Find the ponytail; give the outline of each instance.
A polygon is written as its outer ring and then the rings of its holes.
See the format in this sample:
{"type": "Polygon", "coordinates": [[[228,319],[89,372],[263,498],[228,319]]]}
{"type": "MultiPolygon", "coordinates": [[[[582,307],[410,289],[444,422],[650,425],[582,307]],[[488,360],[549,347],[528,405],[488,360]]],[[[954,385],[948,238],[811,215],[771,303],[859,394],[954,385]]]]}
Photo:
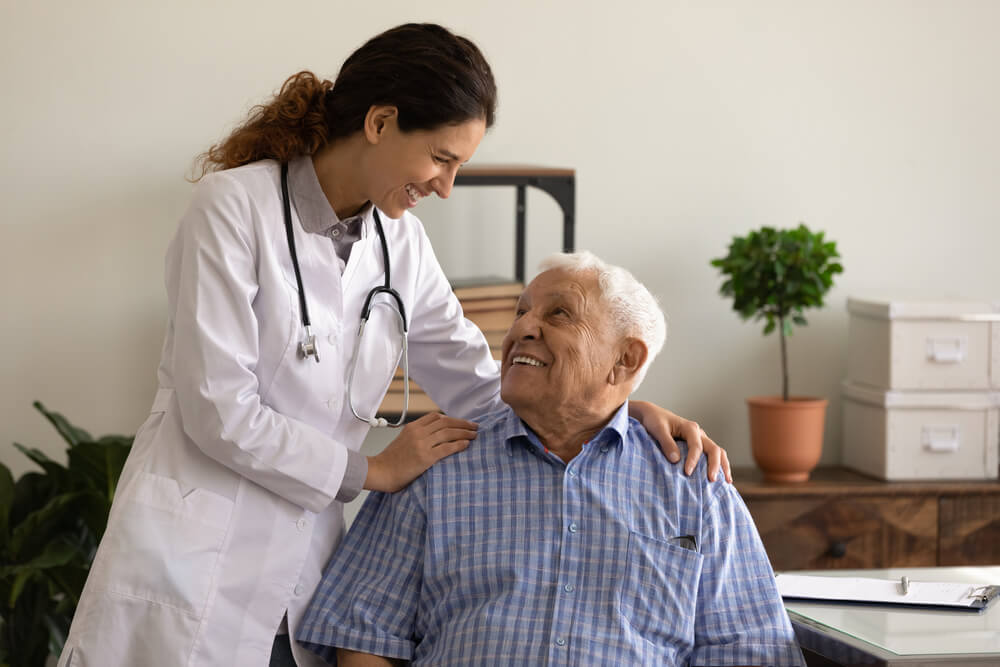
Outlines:
{"type": "Polygon", "coordinates": [[[319,78],[310,71],[302,71],[286,79],[278,94],[269,102],[254,107],[246,120],[223,141],[214,145],[196,158],[196,182],[208,172],[238,167],[261,159],[272,159],[284,162],[302,155],[311,155],[330,140],[325,108],[326,95],[333,87],[333,83],[319,78]]]}

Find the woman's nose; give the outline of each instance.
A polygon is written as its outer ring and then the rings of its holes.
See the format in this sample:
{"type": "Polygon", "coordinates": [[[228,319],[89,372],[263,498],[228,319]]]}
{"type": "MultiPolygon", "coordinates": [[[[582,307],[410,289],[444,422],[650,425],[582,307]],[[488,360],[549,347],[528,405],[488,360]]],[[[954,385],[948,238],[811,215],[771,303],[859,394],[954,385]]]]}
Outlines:
{"type": "Polygon", "coordinates": [[[449,197],[453,187],[455,177],[457,173],[457,166],[455,167],[447,167],[444,172],[431,181],[432,188],[439,198],[446,199],[449,197]]]}

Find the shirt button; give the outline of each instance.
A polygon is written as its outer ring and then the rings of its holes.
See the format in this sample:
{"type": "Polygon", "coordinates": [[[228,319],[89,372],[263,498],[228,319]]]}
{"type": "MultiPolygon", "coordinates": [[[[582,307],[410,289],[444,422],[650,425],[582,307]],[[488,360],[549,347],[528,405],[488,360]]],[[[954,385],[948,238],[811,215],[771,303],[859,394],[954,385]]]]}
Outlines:
{"type": "Polygon", "coordinates": [[[564,590],[569,593],[571,593],[575,590],[575,586],[572,584],[567,584],[564,586],[564,590]]]}
{"type": "Polygon", "coordinates": [[[569,524],[568,528],[569,532],[574,533],[578,532],[578,527],[576,523],[574,522],[570,524],[569,524]]]}
{"type": "Polygon", "coordinates": [[[565,646],[566,642],[566,640],[565,639],[560,637],[555,640],[555,643],[559,646],[565,646]]]}
{"type": "Polygon", "coordinates": [[[301,596],[304,592],[304,587],[300,584],[299,584],[294,587],[294,595],[297,596],[301,596]]]}
{"type": "Polygon", "coordinates": [[[301,518],[297,520],[296,525],[298,529],[298,530],[302,531],[306,528],[307,524],[307,523],[306,519],[302,518],[301,518]]]}
{"type": "Polygon", "coordinates": [[[573,469],[568,469],[568,475],[573,478],[577,477],[577,472],[573,469]]]}
{"type": "Polygon", "coordinates": [[[602,453],[606,453],[608,452],[608,448],[607,446],[603,446],[600,448],[600,452],[602,453]]]}
{"type": "Polygon", "coordinates": [[[335,228],[331,231],[331,234],[334,238],[338,238],[341,234],[341,230],[339,228],[335,228]]]}

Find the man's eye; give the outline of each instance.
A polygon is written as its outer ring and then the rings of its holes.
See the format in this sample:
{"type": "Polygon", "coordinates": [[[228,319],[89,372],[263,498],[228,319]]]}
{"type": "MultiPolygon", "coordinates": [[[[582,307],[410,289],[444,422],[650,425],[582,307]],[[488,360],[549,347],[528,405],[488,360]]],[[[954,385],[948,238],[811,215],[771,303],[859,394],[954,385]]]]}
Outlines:
{"type": "Polygon", "coordinates": [[[435,161],[440,164],[446,164],[450,161],[448,159],[443,157],[438,156],[434,155],[436,156],[433,156],[434,161],[435,161]]]}

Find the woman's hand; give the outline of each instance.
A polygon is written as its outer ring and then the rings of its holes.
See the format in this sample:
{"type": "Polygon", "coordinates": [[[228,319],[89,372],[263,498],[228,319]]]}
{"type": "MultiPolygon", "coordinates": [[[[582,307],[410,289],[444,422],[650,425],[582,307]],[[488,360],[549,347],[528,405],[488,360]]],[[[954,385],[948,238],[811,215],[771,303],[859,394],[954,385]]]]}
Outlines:
{"type": "Polygon", "coordinates": [[[649,433],[658,441],[665,456],[672,462],[677,463],[680,458],[680,451],[673,437],[678,437],[686,441],[688,446],[688,453],[685,465],[685,473],[690,476],[703,452],[708,458],[707,472],[709,481],[715,481],[721,467],[727,481],[732,482],[731,468],[726,451],[709,438],[696,422],[685,419],[650,402],[629,400],[629,415],[640,421],[649,433]]]}
{"type": "Polygon", "coordinates": [[[429,413],[406,425],[395,439],[379,454],[368,458],[368,473],[364,486],[367,490],[394,492],[401,490],[440,459],[465,449],[476,434],[478,427],[476,423],[450,417],[437,413],[429,413]]]}

